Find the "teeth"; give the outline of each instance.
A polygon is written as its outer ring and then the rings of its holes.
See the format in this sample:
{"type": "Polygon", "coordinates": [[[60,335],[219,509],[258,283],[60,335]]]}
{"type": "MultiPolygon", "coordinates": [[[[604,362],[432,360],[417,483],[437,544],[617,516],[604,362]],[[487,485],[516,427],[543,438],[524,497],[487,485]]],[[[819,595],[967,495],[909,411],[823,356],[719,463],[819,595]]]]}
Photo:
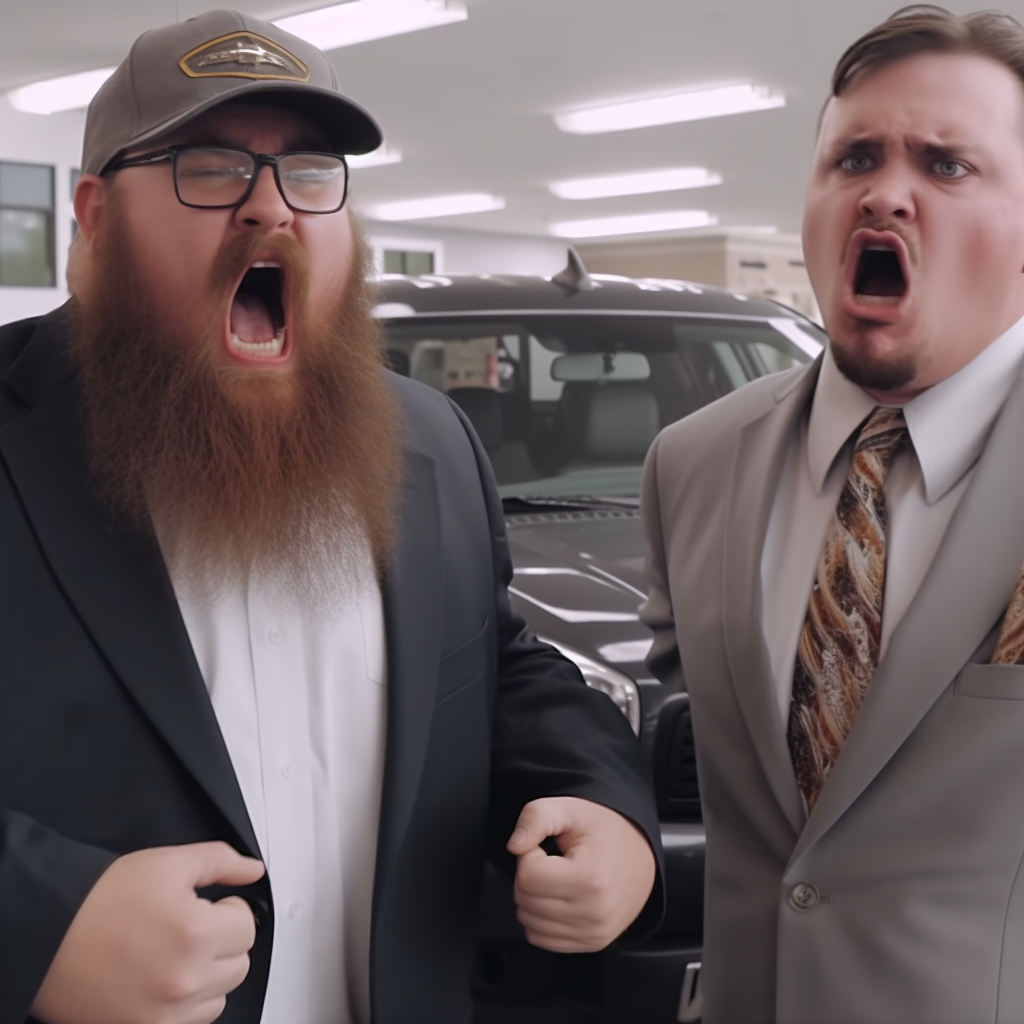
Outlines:
{"type": "Polygon", "coordinates": [[[903,296],[890,296],[876,295],[856,294],[856,302],[865,305],[888,306],[898,306],[903,296]]]}
{"type": "Polygon", "coordinates": [[[261,268],[270,268],[281,269],[281,264],[269,261],[262,261],[252,264],[250,269],[261,268]]]}
{"type": "Polygon", "coordinates": [[[243,341],[235,334],[231,335],[231,347],[236,351],[247,356],[267,358],[280,355],[283,350],[286,330],[283,326],[277,333],[274,338],[265,342],[251,343],[243,341]]]}

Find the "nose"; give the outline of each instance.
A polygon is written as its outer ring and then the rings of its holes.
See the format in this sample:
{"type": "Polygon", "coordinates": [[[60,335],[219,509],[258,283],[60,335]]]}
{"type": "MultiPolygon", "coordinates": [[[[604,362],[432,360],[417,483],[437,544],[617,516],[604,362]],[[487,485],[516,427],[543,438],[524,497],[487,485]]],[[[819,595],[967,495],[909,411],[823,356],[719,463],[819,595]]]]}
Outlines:
{"type": "Polygon", "coordinates": [[[911,178],[906,170],[888,163],[868,179],[859,203],[862,218],[881,221],[892,220],[903,222],[912,222],[916,215],[916,209],[911,178]]]}
{"type": "Polygon", "coordinates": [[[287,205],[277,185],[272,166],[261,166],[256,173],[256,181],[247,199],[236,210],[236,218],[248,228],[268,231],[286,228],[294,222],[294,212],[287,205]]]}

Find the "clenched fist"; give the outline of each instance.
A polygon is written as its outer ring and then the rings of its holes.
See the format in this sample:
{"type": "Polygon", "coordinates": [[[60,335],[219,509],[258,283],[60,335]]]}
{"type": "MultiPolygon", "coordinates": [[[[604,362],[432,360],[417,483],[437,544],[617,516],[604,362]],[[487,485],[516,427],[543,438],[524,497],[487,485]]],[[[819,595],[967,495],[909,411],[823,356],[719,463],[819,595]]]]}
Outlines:
{"type": "Polygon", "coordinates": [[[656,868],[655,857],[644,834],[628,819],[607,807],[578,798],[559,797],[536,800],[524,806],[506,849],[518,857],[515,884],[517,916],[532,944],[555,952],[591,952],[605,948],[636,919],[653,890],[656,868]],[[548,856],[539,844],[553,836],[563,856],[548,856]]]}
{"type": "Polygon", "coordinates": [[[212,884],[243,886],[257,881],[264,873],[263,863],[240,855],[224,842],[210,842],[137,851],[116,859],[95,884],[69,928],[32,1007],[32,1015],[48,1024],[209,1024],[223,1013],[227,995],[243,981],[249,969],[248,953],[255,941],[256,924],[247,902],[234,895],[213,903],[197,896],[195,889],[212,884]]]}

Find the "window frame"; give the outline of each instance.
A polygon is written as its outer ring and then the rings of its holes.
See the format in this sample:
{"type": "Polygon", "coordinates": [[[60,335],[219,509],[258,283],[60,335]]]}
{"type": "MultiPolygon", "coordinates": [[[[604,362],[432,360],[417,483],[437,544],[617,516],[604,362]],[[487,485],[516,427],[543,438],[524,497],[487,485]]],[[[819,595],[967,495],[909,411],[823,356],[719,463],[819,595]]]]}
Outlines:
{"type": "Polygon", "coordinates": [[[370,243],[372,249],[375,274],[379,277],[384,277],[384,250],[432,254],[434,268],[432,274],[445,274],[444,243],[428,239],[419,239],[385,236],[371,236],[370,243]]]}
{"type": "Polygon", "coordinates": [[[45,235],[45,259],[49,273],[47,283],[8,282],[4,280],[0,261],[0,288],[39,289],[53,289],[57,287],[56,226],[56,212],[57,200],[56,189],[57,167],[52,164],[4,159],[0,161],[0,176],[4,167],[23,167],[46,171],[49,175],[49,208],[9,203],[0,198],[0,214],[7,211],[37,214],[43,216],[45,235]]]}

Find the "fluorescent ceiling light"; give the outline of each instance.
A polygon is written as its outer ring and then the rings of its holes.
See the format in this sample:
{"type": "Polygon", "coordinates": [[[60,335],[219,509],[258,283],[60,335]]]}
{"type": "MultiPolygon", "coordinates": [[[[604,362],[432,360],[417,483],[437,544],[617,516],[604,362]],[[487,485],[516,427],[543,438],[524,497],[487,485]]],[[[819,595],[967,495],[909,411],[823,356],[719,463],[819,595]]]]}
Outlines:
{"type": "Polygon", "coordinates": [[[572,200],[581,200],[696,188],[720,184],[723,177],[704,168],[692,167],[582,179],[552,183],[549,187],[552,193],[560,198],[572,200]]]}
{"type": "Polygon", "coordinates": [[[373,219],[389,221],[401,221],[444,216],[500,210],[505,207],[505,199],[488,194],[474,193],[442,196],[380,204],[366,210],[368,216],[373,219]]]}
{"type": "Polygon", "coordinates": [[[50,114],[85,107],[115,69],[111,67],[54,78],[34,83],[10,91],[7,95],[12,107],[23,112],[39,114],[50,114]]]}
{"type": "Polygon", "coordinates": [[[325,7],[275,21],[277,26],[302,38],[323,50],[335,49],[368,41],[466,20],[467,12],[463,3],[440,0],[355,0],[325,7]]]}
{"type": "MultiPolygon", "coordinates": [[[[347,0],[320,9],[274,21],[276,25],[312,43],[324,51],[372,40],[466,20],[467,12],[463,3],[452,0],[347,0]]],[[[47,114],[86,107],[114,68],[96,70],[40,81],[11,91],[7,94],[11,104],[16,110],[39,114],[47,114]]]]}
{"type": "Polygon", "coordinates": [[[659,213],[625,216],[555,223],[551,225],[551,233],[559,237],[574,238],[604,237],[616,235],[649,233],[711,226],[717,223],[717,219],[705,211],[682,210],[659,213]]]}
{"type": "Polygon", "coordinates": [[[774,235],[778,233],[777,226],[768,225],[750,226],[741,226],[728,226],[722,230],[731,235],[774,235]]]}
{"type": "Polygon", "coordinates": [[[403,157],[400,150],[389,150],[385,144],[370,153],[358,155],[346,155],[345,159],[350,169],[359,169],[377,166],[400,163],[403,157]]]}
{"type": "Polygon", "coordinates": [[[619,103],[556,116],[554,120],[561,131],[577,134],[590,134],[639,128],[776,108],[785,106],[785,95],[759,86],[747,84],[683,93],[644,100],[619,103]]]}

